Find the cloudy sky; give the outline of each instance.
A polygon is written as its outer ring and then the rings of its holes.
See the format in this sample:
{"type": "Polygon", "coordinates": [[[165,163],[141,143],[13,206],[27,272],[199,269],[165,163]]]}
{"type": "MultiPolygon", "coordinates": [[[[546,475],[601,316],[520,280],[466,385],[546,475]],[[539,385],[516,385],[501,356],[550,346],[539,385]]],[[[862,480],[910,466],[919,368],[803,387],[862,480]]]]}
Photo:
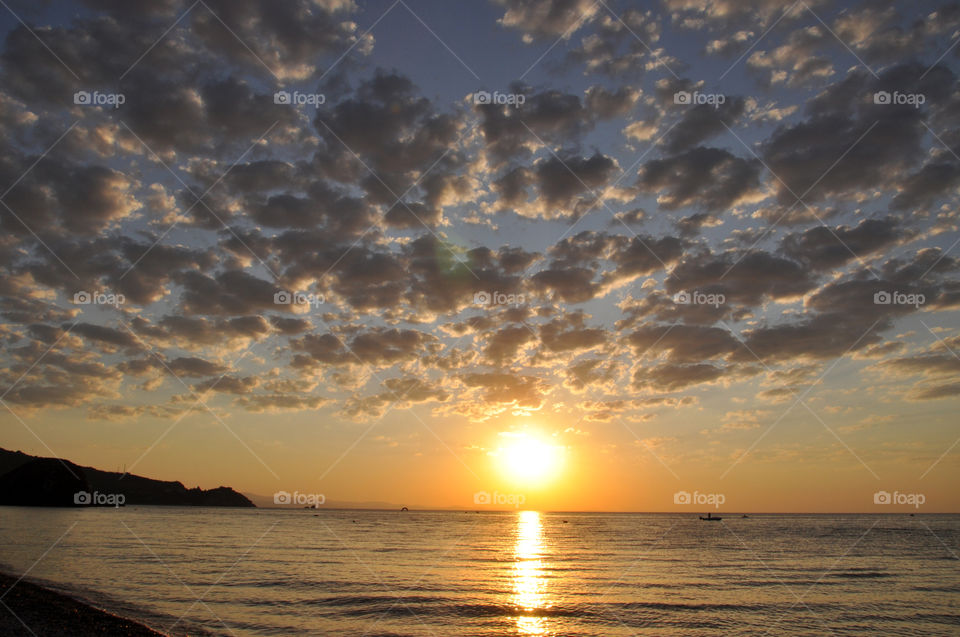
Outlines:
{"type": "Polygon", "coordinates": [[[728,510],[877,510],[875,492],[924,493],[928,511],[956,510],[960,390],[960,257],[957,202],[960,191],[960,3],[706,1],[504,0],[456,4],[424,0],[89,0],[73,3],[5,0],[0,15],[0,136],[2,405],[0,447],[209,487],[227,484],[256,495],[280,490],[324,493],[327,500],[474,507],[476,492],[521,493],[528,506],[558,509],[681,510],[677,492],[723,493],[728,510]],[[550,480],[524,480],[498,463],[523,439],[552,448],[557,466],[550,480]]]}

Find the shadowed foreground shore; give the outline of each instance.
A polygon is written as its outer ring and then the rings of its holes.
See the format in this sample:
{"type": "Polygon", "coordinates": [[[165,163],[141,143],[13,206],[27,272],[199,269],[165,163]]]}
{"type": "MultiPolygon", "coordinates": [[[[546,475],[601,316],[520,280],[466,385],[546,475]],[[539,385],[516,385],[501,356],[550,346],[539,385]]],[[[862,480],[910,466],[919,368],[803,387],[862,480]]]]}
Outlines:
{"type": "Polygon", "coordinates": [[[131,637],[163,637],[163,634],[136,622],[107,613],[64,595],[25,581],[16,582],[16,578],[4,573],[0,573],[0,629],[0,634],[11,637],[30,636],[42,637],[65,636],[78,637],[115,635],[131,637]]]}

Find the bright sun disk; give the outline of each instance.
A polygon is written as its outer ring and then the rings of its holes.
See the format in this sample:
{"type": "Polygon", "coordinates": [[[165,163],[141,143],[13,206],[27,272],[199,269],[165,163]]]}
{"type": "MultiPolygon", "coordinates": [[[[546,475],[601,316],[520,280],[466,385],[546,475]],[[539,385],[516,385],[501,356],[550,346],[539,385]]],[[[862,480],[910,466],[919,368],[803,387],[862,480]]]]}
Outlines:
{"type": "Polygon", "coordinates": [[[505,443],[498,451],[500,466],[504,473],[512,480],[518,483],[529,484],[542,483],[554,477],[561,467],[562,461],[562,448],[526,434],[510,436],[505,443]]]}

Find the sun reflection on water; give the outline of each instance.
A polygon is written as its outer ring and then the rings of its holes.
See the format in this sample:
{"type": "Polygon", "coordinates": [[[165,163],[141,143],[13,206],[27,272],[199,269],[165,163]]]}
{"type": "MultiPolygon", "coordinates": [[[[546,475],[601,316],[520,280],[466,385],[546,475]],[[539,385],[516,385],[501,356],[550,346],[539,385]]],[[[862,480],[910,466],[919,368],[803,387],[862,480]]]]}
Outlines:
{"type": "Polygon", "coordinates": [[[518,606],[517,627],[521,635],[548,635],[546,618],[538,616],[538,611],[549,607],[545,591],[546,582],[542,572],[544,548],[540,515],[536,510],[519,512],[515,552],[514,577],[514,603],[518,606]]]}

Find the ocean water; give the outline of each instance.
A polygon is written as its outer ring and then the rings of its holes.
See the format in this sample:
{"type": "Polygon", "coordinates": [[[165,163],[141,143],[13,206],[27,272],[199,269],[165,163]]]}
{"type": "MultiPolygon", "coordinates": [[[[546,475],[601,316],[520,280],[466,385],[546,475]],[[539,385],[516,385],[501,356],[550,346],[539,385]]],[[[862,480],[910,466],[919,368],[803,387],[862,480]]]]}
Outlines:
{"type": "Polygon", "coordinates": [[[726,516],[722,522],[700,522],[694,514],[626,514],[253,510],[140,507],[56,510],[0,507],[0,563],[9,571],[43,581],[172,634],[263,635],[665,635],[960,635],[960,515],[784,515],[726,516]]]}

